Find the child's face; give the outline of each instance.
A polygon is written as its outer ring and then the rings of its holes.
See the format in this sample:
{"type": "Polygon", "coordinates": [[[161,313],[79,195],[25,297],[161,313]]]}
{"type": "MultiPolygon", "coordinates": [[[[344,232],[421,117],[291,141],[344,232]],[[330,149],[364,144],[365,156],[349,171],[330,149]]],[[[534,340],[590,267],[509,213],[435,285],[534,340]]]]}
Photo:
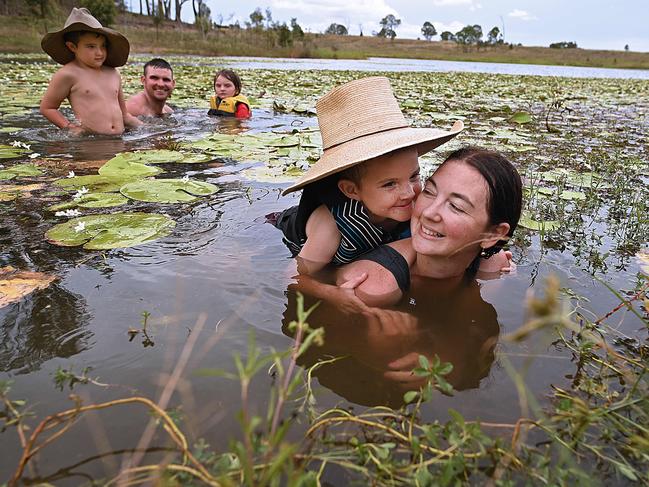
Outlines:
{"type": "Polygon", "coordinates": [[[235,96],[236,90],[234,83],[224,76],[220,74],[217,78],[214,84],[214,86],[217,97],[222,99],[235,96]]]}
{"type": "Polygon", "coordinates": [[[414,200],[421,191],[421,185],[419,174],[418,154],[416,148],[406,148],[365,162],[364,172],[359,185],[355,185],[355,195],[349,195],[355,199],[360,200],[369,212],[371,221],[378,224],[387,219],[403,222],[411,218],[414,200]]]}
{"type": "Polygon", "coordinates": [[[103,65],[107,55],[107,50],[106,39],[103,35],[99,35],[92,33],[85,33],[80,36],[77,46],[71,42],[66,42],[66,46],[73,52],[77,61],[89,67],[97,69],[103,65]]]}

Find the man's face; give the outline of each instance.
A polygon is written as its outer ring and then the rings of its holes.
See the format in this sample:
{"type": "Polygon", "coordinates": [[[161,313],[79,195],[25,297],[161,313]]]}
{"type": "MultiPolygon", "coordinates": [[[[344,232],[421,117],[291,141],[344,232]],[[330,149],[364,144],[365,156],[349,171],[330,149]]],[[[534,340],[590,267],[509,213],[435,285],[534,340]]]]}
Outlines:
{"type": "Polygon", "coordinates": [[[175,86],[175,81],[171,70],[164,68],[160,68],[149,66],[146,70],[145,75],[141,77],[142,84],[145,92],[150,98],[160,101],[166,101],[171,94],[175,86]]]}

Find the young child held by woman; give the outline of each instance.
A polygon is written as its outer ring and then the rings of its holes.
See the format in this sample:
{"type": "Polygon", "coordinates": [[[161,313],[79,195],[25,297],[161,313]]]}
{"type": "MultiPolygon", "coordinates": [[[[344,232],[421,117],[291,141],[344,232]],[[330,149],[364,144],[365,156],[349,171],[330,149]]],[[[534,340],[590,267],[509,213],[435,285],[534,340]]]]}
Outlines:
{"type": "Polygon", "coordinates": [[[415,198],[421,191],[418,157],[452,139],[464,129],[461,121],[456,122],[450,131],[430,128],[411,128],[402,113],[386,77],[369,77],[346,83],[325,94],[316,104],[317,117],[323,141],[323,156],[293,185],[285,190],[283,195],[303,188],[299,205],[272,216],[271,221],[284,233],[284,242],[295,256],[299,257],[298,271],[308,274],[318,271],[328,264],[342,265],[383,244],[409,236],[409,223],[415,198]]]}
{"type": "Polygon", "coordinates": [[[252,114],[249,101],[241,92],[242,83],[238,75],[233,71],[229,69],[222,69],[215,74],[214,79],[214,88],[215,94],[210,99],[210,108],[207,115],[214,116],[220,116],[235,117],[241,119],[249,118],[252,114]]]}

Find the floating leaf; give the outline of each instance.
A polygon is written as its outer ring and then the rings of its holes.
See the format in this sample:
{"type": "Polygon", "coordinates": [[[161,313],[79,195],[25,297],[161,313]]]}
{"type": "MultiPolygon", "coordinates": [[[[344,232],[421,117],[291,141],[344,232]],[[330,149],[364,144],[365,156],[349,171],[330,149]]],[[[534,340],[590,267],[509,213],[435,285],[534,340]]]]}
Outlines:
{"type": "Polygon", "coordinates": [[[3,307],[13,302],[16,302],[26,295],[38,289],[44,289],[57,277],[38,272],[19,271],[10,266],[0,268],[0,307],[3,307]]]}
{"type": "Polygon", "coordinates": [[[31,151],[29,151],[26,149],[9,145],[0,144],[0,159],[6,159],[20,157],[31,151]]]}
{"type": "Polygon", "coordinates": [[[47,241],[56,245],[65,246],[78,246],[83,244],[83,249],[96,250],[129,247],[155,240],[169,234],[176,223],[166,215],[143,213],[116,213],[104,215],[92,215],[75,218],[55,226],[45,234],[47,241]]]}
{"type": "Polygon", "coordinates": [[[124,185],[120,190],[123,195],[135,200],[147,202],[171,203],[190,202],[197,200],[197,196],[205,196],[218,192],[218,187],[212,184],[203,182],[177,179],[157,179],[155,180],[136,181],[124,185]]]}
{"type": "Polygon", "coordinates": [[[157,150],[149,150],[121,153],[116,156],[131,162],[150,163],[148,164],[168,163],[179,162],[184,158],[184,154],[181,152],[163,149],[157,150]]]}
{"type": "Polygon", "coordinates": [[[47,208],[50,211],[58,211],[80,207],[83,208],[96,208],[115,207],[127,203],[128,199],[117,193],[89,193],[81,196],[70,201],[53,205],[47,208]]]}
{"type": "Polygon", "coordinates": [[[539,221],[535,220],[530,216],[528,212],[524,212],[521,216],[518,224],[523,227],[531,230],[547,232],[548,231],[552,231],[557,229],[561,226],[558,221],[539,221]]]}
{"type": "Polygon", "coordinates": [[[186,154],[183,159],[177,162],[184,164],[192,164],[209,162],[215,159],[214,157],[208,154],[192,153],[194,154],[186,154]]]}
{"type": "Polygon", "coordinates": [[[24,129],[20,127],[16,127],[8,126],[6,127],[4,127],[0,128],[0,133],[7,133],[12,134],[20,131],[24,129]]]}
{"type": "Polygon", "coordinates": [[[522,111],[518,111],[518,112],[513,113],[509,120],[515,123],[520,124],[524,124],[529,123],[533,120],[530,114],[526,112],[522,111]]]}
{"type": "Polygon", "coordinates": [[[562,199],[570,201],[573,200],[584,200],[586,199],[586,195],[582,192],[574,191],[570,191],[564,190],[566,191],[561,192],[559,196],[562,199]]]}
{"type": "Polygon", "coordinates": [[[42,170],[35,166],[31,164],[20,164],[1,170],[0,171],[0,180],[8,180],[12,179],[16,177],[22,177],[37,176],[42,174],[42,170]]]}
{"type": "Polygon", "coordinates": [[[134,178],[152,176],[163,171],[159,168],[146,165],[139,162],[134,162],[122,156],[116,156],[108,161],[101,167],[99,168],[98,173],[103,176],[127,178],[134,178]]]}
{"type": "Polygon", "coordinates": [[[114,177],[99,175],[87,175],[85,176],[78,176],[56,180],[55,184],[67,190],[78,190],[84,187],[95,193],[99,193],[118,192],[123,185],[131,180],[130,178],[114,177]]]}

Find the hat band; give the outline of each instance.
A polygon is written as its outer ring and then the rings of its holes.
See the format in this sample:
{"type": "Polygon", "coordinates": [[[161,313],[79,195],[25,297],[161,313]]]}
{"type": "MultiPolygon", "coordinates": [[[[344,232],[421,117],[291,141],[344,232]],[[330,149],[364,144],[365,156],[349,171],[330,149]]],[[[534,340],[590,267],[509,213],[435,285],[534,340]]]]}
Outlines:
{"type": "Polygon", "coordinates": [[[355,137],[347,139],[332,145],[323,148],[323,151],[337,147],[349,142],[360,139],[367,136],[379,134],[399,129],[410,128],[410,126],[406,124],[407,125],[392,127],[385,129],[372,132],[364,133],[355,137]]]}

